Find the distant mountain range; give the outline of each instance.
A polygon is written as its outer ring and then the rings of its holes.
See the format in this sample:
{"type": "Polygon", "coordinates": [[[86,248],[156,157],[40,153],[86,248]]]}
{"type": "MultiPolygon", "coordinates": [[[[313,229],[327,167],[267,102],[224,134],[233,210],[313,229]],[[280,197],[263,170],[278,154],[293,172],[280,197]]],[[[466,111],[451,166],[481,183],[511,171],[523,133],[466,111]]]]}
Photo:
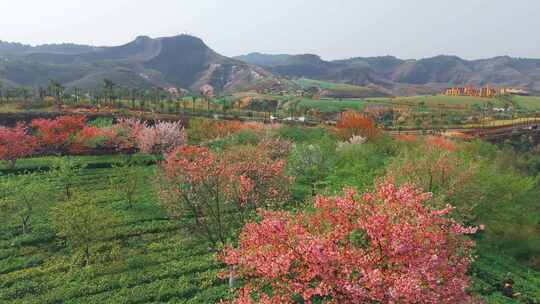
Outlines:
{"type": "Polygon", "coordinates": [[[187,35],[153,39],[145,36],[138,37],[128,44],[112,47],[98,47],[70,44],[44,45],[35,47],[14,43],[0,42],[0,82],[7,86],[46,86],[50,79],[57,81],[69,88],[77,87],[86,90],[95,90],[103,87],[103,79],[108,79],[119,85],[131,87],[178,87],[195,91],[206,85],[211,85],[217,90],[233,90],[248,86],[271,74],[259,67],[220,55],[213,51],[199,38],[187,35]]]}
{"type": "Polygon", "coordinates": [[[532,59],[512,58],[507,56],[478,60],[465,60],[455,56],[439,56],[417,60],[403,60],[392,56],[356,58],[342,60],[328,61],[322,60],[319,56],[311,54],[297,55],[270,55],[258,53],[252,53],[247,55],[234,57],[245,62],[260,66],[277,75],[291,77],[303,77],[351,84],[364,86],[369,85],[375,85],[393,92],[407,95],[407,91],[438,91],[442,88],[455,85],[494,86],[517,87],[526,89],[533,92],[540,92],[540,59],[532,59]]]}
{"type": "Polygon", "coordinates": [[[528,59],[505,57],[477,60],[466,60],[453,56],[439,56],[417,60],[403,60],[391,56],[356,58],[342,60],[326,61],[314,54],[294,55],[272,55],[256,53],[229,58],[216,53],[199,38],[187,35],[179,36],[152,39],[143,35],[124,45],[111,47],[101,47],[71,44],[53,44],[34,46],[0,41],[0,83],[5,86],[25,86],[29,87],[46,86],[50,79],[57,81],[69,88],[77,87],[86,90],[97,90],[103,88],[103,79],[109,79],[120,85],[130,87],[178,87],[195,91],[206,85],[210,85],[219,91],[231,91],[252,88],[263,80],[285,78],[309,78],[319,80],[365,86],[387,95],[407,95],[435,93],[448,86],[461,85],[518,87],[540,94],[540,59],[528,59]]]}

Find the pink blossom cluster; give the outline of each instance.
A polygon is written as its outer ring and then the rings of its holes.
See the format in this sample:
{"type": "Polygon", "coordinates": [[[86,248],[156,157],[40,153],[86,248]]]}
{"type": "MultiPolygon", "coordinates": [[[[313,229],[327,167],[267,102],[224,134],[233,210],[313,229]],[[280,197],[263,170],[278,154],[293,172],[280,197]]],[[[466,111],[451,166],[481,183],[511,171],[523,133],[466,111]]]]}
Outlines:
{"type": "Polygon", "coordinates": [[[165,175],[170,179],[175,179],[179,182],[190,186],[186,191],[211,186],[219,182],[219,190],[223,192],[221,196],[223,200],[237,203],[244,207],[262,204],[269,205],[285,201],[288,197],[287,189],[292,179],[285,176],[285,162],[280,159],[273,159],[269,151],[263,146],[248,148],[242,148],[219,155],[205,147],[183,146],[177,148],[167,155],[163,168],[165,175]]]}
{"type": "Polygon", "coordinates": [[[180,122],[165,122],[161,121],[152,126],[145,125],[138,133],[136,137],[140,151],[149,154],[158,154],[170,152],[176,147],[184,145],[186,142],[186,134],[180,122]]]}
{"type": "Polygon", "coordinates": [[[355,191],[347,190],[344,195],[332,198],[320,196],[316,198],[315,210],[296,213],[260,211],[261,221],[247,224],[242,231],[238,248],[227,248],[221,257],[222,261],[236,270],[236,274],[246,282],[234,303],[240,304],[257,303],[295,303],[300,298],[306,303],[324,299],[323,303],[465,303],[470,299],[466,292],[469,282],[466,272],[472,259],[471,250],[473,243],[463,234],[476,232],[474,228],[465,228],[448,218],[451,207],[441,211],[430,210],[424,204],[431,196],[409,185],[399,187],[391,182],[383,182],[374,191],[360,196],[355,191]]]}

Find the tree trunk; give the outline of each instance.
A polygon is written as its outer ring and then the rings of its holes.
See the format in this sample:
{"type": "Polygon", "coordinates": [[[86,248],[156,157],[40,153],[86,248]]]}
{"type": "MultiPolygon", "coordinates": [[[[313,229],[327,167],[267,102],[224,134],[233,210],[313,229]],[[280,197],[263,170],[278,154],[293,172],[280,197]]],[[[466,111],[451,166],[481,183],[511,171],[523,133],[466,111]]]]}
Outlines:
{"type": "Polygon", "coordinates": [[[235,274],[236,266],[230,266],[229,269],[229,280],[228,278],[229,289],[231,289],[231,291],[234,287],[235,279],[235,274]]]}
{"type": "Polygon", "coordinates": [[[27,220],[23,219],[22,224],[22,232],[25,236],[27,234],[28,230],[27,220]]]}
{"type": "Polygon", "coordinates": [[[8,161],[8,165],[9,169],[11,169],[12,170],[16,168],[16,159],[12,159],[8,161]]]}
{"type": "Polygon", "coordinates": [[[88,245],[85,246],[84,255],[84,266],[88,266],[90,263],[90,250],[88,245]]]}

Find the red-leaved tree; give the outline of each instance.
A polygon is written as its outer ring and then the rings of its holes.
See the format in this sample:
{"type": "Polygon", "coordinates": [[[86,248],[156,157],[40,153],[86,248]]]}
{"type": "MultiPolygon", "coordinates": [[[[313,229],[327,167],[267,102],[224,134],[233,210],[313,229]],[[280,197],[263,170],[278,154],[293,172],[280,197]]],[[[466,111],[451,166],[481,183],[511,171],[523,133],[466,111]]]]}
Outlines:
{"type": "Polygon", "coordinates": [[[30,125],[36,130],[37,139],[42,148],[54,152],[61,152],[68,149],[78,132],[84,128],[86,123],[86,118],[83,116],[61,116],[54,119],[34,119],[30,125]]]}
{"type": "Polygon", "coordinates": [[[398,187],[390,181],[378,185],[375,191],[361,196],[349,189],[344,195],[335,198],[317,197],[314,210],[297,213],[281,212],[261,212],[261,222],[247,224],[242,231],[238,249],[227,248],[220,258],[228,265],[237,269],[237,275],[246,281],[234,303],[318,303],[465,303],[469,298],[465,290],[469,285],[469,278],[465,275],[471,261],[471,248],[474,244],[464,234],[476,233],[476,228],[465,228],[447,217],[452,210],[449,206],[443,210],[431,210],[423,204],[431,196],[411,186],[398,187]]]}
{"type": "Polygon", "coordinates": [[[341,117],[336,126],[336,134],[339,139],[346,141],[355,135],[364,137],[369,140],[377,137],[381,135],[382,131],[378,128],[374,120],[362,113],[353,111],[346,111],[341,114],[341,117]]]}
{"type": "Polygon", "coordinates": [[[27,157],[33,154],[36,150],[38,146],[37,143],[36,138],[27,133],[27,127],[23,124],[18,124],[15,128],[0,127],[0,159],[8,162],[10,167],[14,169],[17,159],[27,157]]]}
{"type": "Polygon", "coordinates": [[[118,148],[119,143],[117,139],[116,133],[114,128],[110,127],[103,128],[99,128],[94,126],[85,126],[81,131],[77,133],[72,142],[70,148],[70,152],[76,153],[82,153],[92,149],[98,149],[98,148],[111,150],[112,149],[118,148]]]}

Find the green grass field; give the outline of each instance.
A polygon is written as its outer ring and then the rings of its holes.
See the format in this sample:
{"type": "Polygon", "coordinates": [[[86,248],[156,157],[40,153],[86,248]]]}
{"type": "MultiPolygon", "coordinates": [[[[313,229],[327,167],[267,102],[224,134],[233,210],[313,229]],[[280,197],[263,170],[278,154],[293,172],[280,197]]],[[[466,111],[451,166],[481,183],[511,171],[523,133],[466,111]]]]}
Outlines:
{"type": "Polygon", "coordinates": [[[303,88],[307,88],[315,86],[325,90],[336,90],[357,91],[371,91],[371,89],[365,87],[348,84],[340,83],[327,82],[323,81],[304,78],[299,79],[294,81],[298,85],[303,88]]]}
{"type": "Polygon", "coordinates": [[[366,103],[360,99],[356,100],[347,100],[327,99],[317,100],[304,98],[299,101],[298,106],[301,109],[306,111],[311,109],[318,110],[322,112],[341,112],[345,110],[350,109],[361,111],[366,103]]]}
{"type": "Polygon", "coordinates": [[[414,106],[423,103],[429,107],[436,107],[441,105],[445,106],[449,106],[470,107],[474,105],[481,105],[485,103],[490,102],[495,106],[501,106],[503,105],[502,101],[495,99],[489,98],[485,98],[462,96],[455,96],[436,95],[432,96],[419,96],[405,97],[383,98],[368,98],[369,101],[381,102],[382,103],[401,104],[414,106]]]}
{"type": "MultiPolygon", "coordinates": [[[[100,157],[79,157],[80,161],[93,167],[83,170],[76,180],[77,190],[90,193],[98,199],[99,206],[119,215],[121,222],[114,230],[114,238],[120,245],[120,255],[116,262],[96,263],[86,267],[72,266],[71,255],[67,249],[60,245],[48,223],[48,210],[41,210],[33,220],[33,232],[25,236],[18,234],[17,222],[9,221],[0,225],[0,303],[182,303],[213,303],[227,295],[227,287],[217,277],[219,266],[205,244],[194,240],[173,221],[169,220],[155,204],[156,199],[151,185],[155,166],[145,167],[147,182],[132,209],[108,191],[109,177],[114,174],[114,170],[106,167],[117,157],[104,156],[100,157]]],[[[38,158],[19,162],[19,168],[29,169],[48,166],[52,158],[38,158]]]]}
{"type": "Polygon", "coordinates": [[[540,96],[513,96],[512,99],[513,101],[517,102],[518,105],[524,109],[528,111],[540,111],[540,96]]]}
{"type": "Polygon", "coordinates": [[[435,108],[441,106],[466,110],[470,109],[474,105],[481,105],[486,102],[490,101],[495,106],[503,106],[502,101],[494,99],[453,96],[446,96],[438,95],[436,96],[421,96],[407,97],[385,98],[350,99],[344,99],[340,100],[336,99],[326,99],[316,100],[304,98],[297,105],[302,109],[316,109],[325,112],[340,112],[347,109],[362,110],[366,104],[376,104],[394,106],[399,105],[414,106],[412,107],[420,106],[423,102],[427,108],[435,108]]]}

